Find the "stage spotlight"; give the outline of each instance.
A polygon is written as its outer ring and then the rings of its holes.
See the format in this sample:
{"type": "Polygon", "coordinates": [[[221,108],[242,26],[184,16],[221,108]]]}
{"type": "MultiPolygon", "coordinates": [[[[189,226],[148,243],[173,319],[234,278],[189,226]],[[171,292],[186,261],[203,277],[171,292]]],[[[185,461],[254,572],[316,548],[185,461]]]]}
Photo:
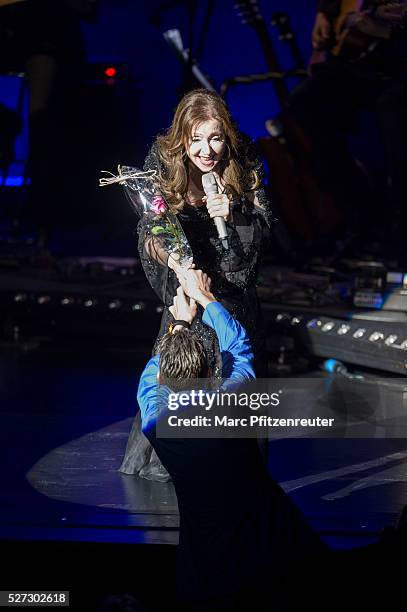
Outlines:
{"type": "Polygon", "coordinates": [[[37,300],[38,304],[44,305],[42,304],[48,304],[51,300],[50,296],[40,296],[37,300]]]}
{"type": "Polygon", "coordinates": [[[74,298],[70,297],[66,297],[61,300],[61,305],[63,305],[64,306],[73,304],[75,302],[74,298]]]}
{"type": "Polygon", "coordinates": [[[97,300],[93,299],[88,299],[84,301],[83,305],[88,308],[95,306],[97,304],[97,300]]]}
{"type": "Polygon", "coordinates": [[[115,309],[120,308],[122,304],[120,300],[114,300],[110,302],[109,301],[108,308],[111,309],[115,309]]]}

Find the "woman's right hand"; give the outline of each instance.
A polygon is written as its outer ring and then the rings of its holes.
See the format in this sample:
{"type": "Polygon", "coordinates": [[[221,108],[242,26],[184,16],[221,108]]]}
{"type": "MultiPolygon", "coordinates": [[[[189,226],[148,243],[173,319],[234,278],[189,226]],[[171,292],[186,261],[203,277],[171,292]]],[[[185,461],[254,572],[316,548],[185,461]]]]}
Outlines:
{"type": "Polygon", "coordinates": [[[172,269],[178,276],[179,270],[180,272],[181,267],[178,260],[179,260],[179,255],[176,253],[171,253],[168,258],[167,264],[169,269],[172,269]]]}

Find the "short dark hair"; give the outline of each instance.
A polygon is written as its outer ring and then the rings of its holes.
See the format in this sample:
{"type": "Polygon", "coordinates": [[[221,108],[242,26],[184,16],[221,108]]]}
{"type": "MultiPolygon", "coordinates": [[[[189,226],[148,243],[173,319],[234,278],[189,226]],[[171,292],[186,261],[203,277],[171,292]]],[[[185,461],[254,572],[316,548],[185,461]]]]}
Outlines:
{"type": "Polygon", "coordinates": [[[183,329],[173,334],[169,333],[165,334],[161,339],[157,348],[160,355],[160,365],[159,370],[161,383],[170,387],[179,389],[188,387],[188,382],[190,379],[203,378],[207,376],[208,372],[208,362],[206,352],[202,343],[196,334],[187,329],[183,329]]]}

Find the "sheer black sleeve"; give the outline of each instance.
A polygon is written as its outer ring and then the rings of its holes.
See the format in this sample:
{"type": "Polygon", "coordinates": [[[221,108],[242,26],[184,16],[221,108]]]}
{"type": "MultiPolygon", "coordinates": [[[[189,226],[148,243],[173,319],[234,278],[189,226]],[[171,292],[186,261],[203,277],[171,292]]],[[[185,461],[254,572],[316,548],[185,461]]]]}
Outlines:
{"type": "MultiPolygon", "coordinates": [[[[142,265],[147,278],[151,286],[163,303],[168,306],[171,305],[178,286],[178,281],[174,272],[168,268],[168,253],[163,247],[159,237],[152,234],[151,230],[153,226],[152,222],[144,215],[140,220],[137,227],[138,237],[138,249],[142,265]]],[[[160,170],[159,160],[155,143],[153,144],[145,160],[143,170],[160,170]]]]}

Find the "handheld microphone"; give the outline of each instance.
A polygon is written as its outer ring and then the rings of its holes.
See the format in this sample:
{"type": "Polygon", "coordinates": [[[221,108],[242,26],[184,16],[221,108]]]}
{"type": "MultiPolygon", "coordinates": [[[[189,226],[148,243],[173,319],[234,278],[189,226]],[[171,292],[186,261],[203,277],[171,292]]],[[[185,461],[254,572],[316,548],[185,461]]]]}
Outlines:
{"type": "MultiPolygon", "coordinates": [[[[207,196],[218,193],[218,185],[215,176],[212,172],[202,174],[202,183],[204,191],[207,196]]],[[[222,242],[223,247],[227,250],[229,247],[227,239],[227,232],[225,220],[221,217],[214,217],[213,220],[215,224],[219,238],[222,242]]]]}

